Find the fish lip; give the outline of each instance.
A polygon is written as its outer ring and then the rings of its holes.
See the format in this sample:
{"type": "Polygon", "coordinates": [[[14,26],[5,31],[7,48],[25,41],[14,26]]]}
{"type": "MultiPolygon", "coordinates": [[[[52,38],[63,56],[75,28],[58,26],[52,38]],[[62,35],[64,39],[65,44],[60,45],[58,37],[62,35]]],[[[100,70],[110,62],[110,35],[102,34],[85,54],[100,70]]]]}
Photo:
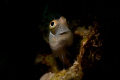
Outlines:
{"type": "Polygon", "coordinates": [[[61,32],[59,35],[67,34],[69,31],[63,31],[65,32],[61,32]]]}

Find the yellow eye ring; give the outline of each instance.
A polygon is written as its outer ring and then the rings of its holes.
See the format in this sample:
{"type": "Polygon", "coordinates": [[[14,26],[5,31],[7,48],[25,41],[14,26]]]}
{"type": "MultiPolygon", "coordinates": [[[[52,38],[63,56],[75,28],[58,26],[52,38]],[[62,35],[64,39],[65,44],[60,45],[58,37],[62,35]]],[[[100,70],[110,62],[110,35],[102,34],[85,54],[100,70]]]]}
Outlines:
{"type": "Polygon", "coordinates": [[[51,21],[49,25],[49,29],[51,30],[55,28],[57,24],[57,22],[58,21],[54,20],[52,21],[51,21]]]}

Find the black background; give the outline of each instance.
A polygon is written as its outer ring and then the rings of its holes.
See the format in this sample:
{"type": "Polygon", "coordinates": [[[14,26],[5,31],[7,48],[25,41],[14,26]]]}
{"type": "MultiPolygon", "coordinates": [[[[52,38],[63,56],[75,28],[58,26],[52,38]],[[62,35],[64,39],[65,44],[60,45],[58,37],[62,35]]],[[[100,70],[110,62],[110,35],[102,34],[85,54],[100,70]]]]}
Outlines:
{"type": "Polygon", "coordinates": [[[119,3],[114,0],[95,0],[97,1],[91,0],[79,0],[81,1],[74,0],[70,1],[60,0],[49,0],[51,1],[43,0],[32,0],[28,1],[24,0],[1,0],[0,3],[0,9],[1,7],[0,14],[1,24],[0,28],[1,34],[1,40],[0,65],[0,73],[2,74],[0,78],[2,78],[0,80],[15,80],[19,79],[24,80],[22,79],[31,80],[39,80],[35,78],[34,69],[34,62],[36,50],[43,47],[44,42],[42,38],[42,36],[39,30],[38,26],[42,20],[42,15],[44,11],[46,5],[48,2],[49,11],[54,11],[59,12],[61,16],[62,15],[69,19],[73,19],[80,18],[84,19],[88,13],[95,15],[98,17],[98,21],[101,26],[102,26],[104,33],[104,51],[104,66],[100,66],[94,70],[90,72],[86,78],[89,79],[112,79],[116,80],[119,76],[119,48],[119,34],[120,12],[119,3]]]}

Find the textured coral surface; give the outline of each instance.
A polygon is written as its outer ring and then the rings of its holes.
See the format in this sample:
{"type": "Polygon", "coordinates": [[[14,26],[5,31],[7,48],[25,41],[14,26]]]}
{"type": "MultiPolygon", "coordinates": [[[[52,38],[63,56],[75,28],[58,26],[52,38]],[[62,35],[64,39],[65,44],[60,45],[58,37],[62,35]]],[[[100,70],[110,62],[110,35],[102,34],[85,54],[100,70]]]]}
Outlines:
{"type": "MultiPolygon", "coordinates": [[[[80,38],[79,39],[79,40],[75,46],[78,46],[79,44],[79,49],[78,49],[79,54],[76,55],[76,59],[73,64],[72,66],[67,69],[60,70],[58,67],[60,66],[58,65],[56,65],[55,60],[53,64],[53,60],[55,58],[48,59],[50,58],[46,58],[48,57],[48,54],[45,58],[46,60],[41,61],[43,62],[47,62],[44,64],[51,66],[50,70],[52,73],[53,71],[52,75],[44,75],[41,77],[48,77],[49,79],[50,80],[81,80],[84,76],[85,73],[86,75],[86,71],[87,69],[91,69],[93,68],[100,62],[102,55],[102,46],[103,40],[102,40],[100,27],[97,22],[94,22],[93,25],[89,26],[87,27],[89,28],[85,28],[88,26],[77,26],[76,28],[76,24],[79,24],[79,22],[75,20],[75,21],[71,22],[73,23],[69,25],[71,26],[72,25],[73,30],[72,30],[74,35],[80,38]],[[57,67],[56,68],[54,68],[58,70],[51,69],[53,67],[57,67]],[[57,71],[59,72],[54,72],[57,71]],[[74,27],[75,25],[75,29],[74,27]]],[[[47,79],[40,78],[40,80],[45,80],[47,79]]]]}

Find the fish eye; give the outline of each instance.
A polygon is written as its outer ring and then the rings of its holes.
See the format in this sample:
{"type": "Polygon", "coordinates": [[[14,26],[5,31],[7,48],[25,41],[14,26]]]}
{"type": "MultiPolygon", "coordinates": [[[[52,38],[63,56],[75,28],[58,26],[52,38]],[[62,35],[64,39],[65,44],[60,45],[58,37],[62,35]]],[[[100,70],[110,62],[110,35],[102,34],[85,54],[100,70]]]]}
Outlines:
{"type": "Polygon", "coordinates": [[[51,22],[51,26],[55,25],[54,24],[54,22],[51,22]]]}
{"type": "Polygon", "coordinates": [[[50,22],[49,29],[51,30],[55,28],[57,24],[57,22],[58,21],[54,20],[50,22]]]}

